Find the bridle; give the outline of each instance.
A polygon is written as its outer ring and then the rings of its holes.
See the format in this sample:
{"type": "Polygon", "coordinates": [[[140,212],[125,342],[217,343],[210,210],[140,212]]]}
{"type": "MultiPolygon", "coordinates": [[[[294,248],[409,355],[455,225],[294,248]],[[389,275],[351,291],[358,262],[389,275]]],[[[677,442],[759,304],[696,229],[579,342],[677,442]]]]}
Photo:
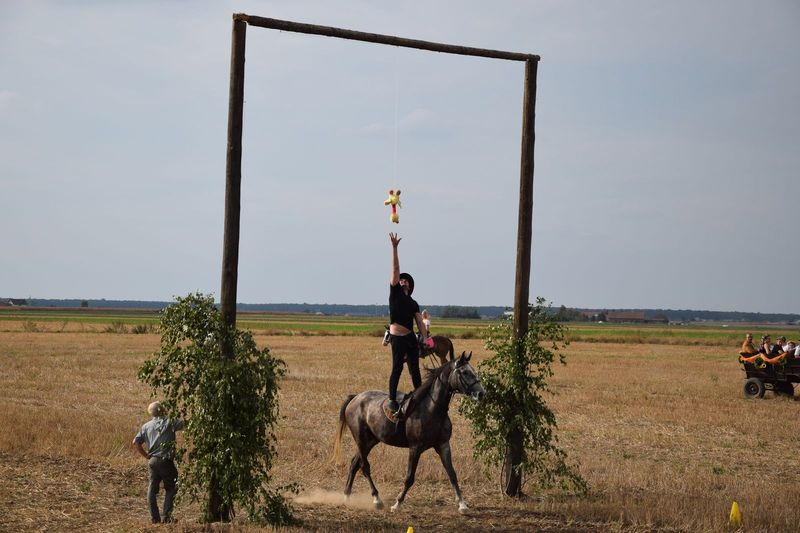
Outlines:
{"type": "Polygon", "coordinates": [[[468,390],[470,390],[475,384],[479,383],[479,379],[476,375],[472,375],[472,380],[467,382],[466,378],[465,373],[461,371],[466,367],[462,365],[454,370],[458,375],[460,392],[466,395],[468,390]]]}
{"type": "MultiPolygon", "coordinates": [[[[466,368],[466,364],[458,366],[455,366],[451,373],[447,373],[446,380],[441,379],[445,375],[444,371],[439,374],[436,379],[437,382],[441,382],[449,387],[450,391],[449,391],[445,405],[448,406],[455,393],[459,392],[466,395],[468,390],[477,383],[480,382],[476,375],[471,381],[467,381],[463,371],[464,368],[466,368]],[[454,388],[450,383],[452,373],[456,374],[458,378],[458,388],[454,388]]],[[[431,400],[437,408],[440,404],[431,393],[431,400]]]]}

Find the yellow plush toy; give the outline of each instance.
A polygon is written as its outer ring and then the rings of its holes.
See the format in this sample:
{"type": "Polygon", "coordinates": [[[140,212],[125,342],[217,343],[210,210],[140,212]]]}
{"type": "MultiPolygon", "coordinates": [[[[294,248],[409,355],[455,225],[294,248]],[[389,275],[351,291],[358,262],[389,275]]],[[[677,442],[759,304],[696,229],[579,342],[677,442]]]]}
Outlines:
{"type": "Polygon", "coordinates": [[[402,207],[399,196],[400,196],[401,192],[399,189],[396,191],[389,189],[389,197],[384,201],[384,205],[389,206],[387,205],[392,205],[392,212],[390,218],[391,222],[395,223],[399,223],[399,216],[397,213],[397,208],[402,207]]]}

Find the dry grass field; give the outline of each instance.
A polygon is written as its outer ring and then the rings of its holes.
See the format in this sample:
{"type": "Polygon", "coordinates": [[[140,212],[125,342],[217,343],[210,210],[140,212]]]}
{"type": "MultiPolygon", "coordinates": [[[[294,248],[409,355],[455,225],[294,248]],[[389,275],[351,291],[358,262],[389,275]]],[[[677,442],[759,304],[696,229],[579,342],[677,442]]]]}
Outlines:
{"type": "MultiPolygon", "coordinates": [[[[386,386],[390,366],[388,350],[374,337],[256,336],[260,345],[267,345],[288,363],[289,373],[282,386],[278,462],[273,472],[277,483],[298,481],[304,490],[293,506],[309,531],[405,531],[410,524],[418,531],[724,531],[732,500],[740,502],[746,531],[800,531],[800,402],[768,395],[762,400],[746,400],[741,393],[742,375],[735,358],[736,347],[650,344],[574,343],[567,350],[568,366],[558,368],[553,383],[558,394],[549,401],[558,417],[560,442],[590,485],[589,495],[538,494],[529,486],[524,502],[501,498],[497,479],[486,479],[482,466],[473,460],[468,426],[455,412],[454,461],[471,512],[459,516],[446,475],[433,451],[422,456],[416,482],[399,514],[370,509],[367,484],[359,473],[351,505],[343,506],[341,497],[346,467],[332,464],[330,453],[339,407],[347,393],[386,386]]],[[[0,488],[0,531],[189,531],[212,530],[260,531],[235,522],[233,526],[206,528],[197,525],[197,507],[182,505],[176,511],[178,525],[150,527],[145,501],[146,464],[129,449],[129,441],[147,417],[148,390],[134,378],[139,364],[158,347],[159,336],[78,331],[53,325],[48,329],[26,327],[25,322],[5,322],[0,333],[0,488]]],[[[405,451],[378,446],[370,456],[373,476],[384,500],[390,504],[401,487],[405,472],[405,451]]],[[[473,350],[478,361],[486,355],[479,340],[456,340],[456,349],[473,350]]],[[[353,453],[352,440],[346,435],[345,454],[353,453]]],[[[404,373],[401,388],[409,384],[404,373]]]]}

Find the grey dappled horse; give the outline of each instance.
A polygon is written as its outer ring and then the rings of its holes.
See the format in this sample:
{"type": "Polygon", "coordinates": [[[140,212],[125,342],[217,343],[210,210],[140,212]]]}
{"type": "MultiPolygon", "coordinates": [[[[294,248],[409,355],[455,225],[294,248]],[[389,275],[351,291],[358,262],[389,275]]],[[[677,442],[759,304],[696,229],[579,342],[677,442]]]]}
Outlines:
{"type": "Polygon", "coordinates": [[[350,429],[358,449],[351,461],[344,493],[349,498],[356,473],[359,467],[369,483],[375,506],[380,509],[383,505],[370,474],[370,466],[367,458],[372,448],[380,442],[393,446],[409,449],[407,474],[404,486],[391,510],[397,511],[414,482],[416,469],[421,454],[429,448],[434,448],[439,456],[453,486],[460,513],[466,511],[468,507],[461,493],[452,463],[450,443],[452,426],[448,413],[451,396],[457,392],[470,396],[475,400],[481,400],[485,392],[474,369],[469,363],[471,352],[468,356],[463,353],[459,358],[450,360],[442,366],[429,370],[421,386],[411,393],[405,418],[395,422],[390,421],[385,414],[383,406],[388,397],[387,392],[371,390],[348,396],[340,410],[338,433],[335,440],[334,453],[338,460],[341,455],[341,442],[345,424],[350,429]]]}

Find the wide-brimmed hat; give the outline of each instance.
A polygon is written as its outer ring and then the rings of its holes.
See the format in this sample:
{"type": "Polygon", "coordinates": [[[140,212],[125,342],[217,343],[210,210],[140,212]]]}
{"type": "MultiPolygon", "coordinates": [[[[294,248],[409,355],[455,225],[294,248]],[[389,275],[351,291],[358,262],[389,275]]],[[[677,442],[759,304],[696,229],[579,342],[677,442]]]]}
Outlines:
{"type": "Polygon", "coordinates": [[[414,287],[414,280],[412,276],[410,274],[406,273],[402,273],[399,275],[399,279],[403,279],[407,280],[409,287],[409,295],[413,293],[414,287]]]}

